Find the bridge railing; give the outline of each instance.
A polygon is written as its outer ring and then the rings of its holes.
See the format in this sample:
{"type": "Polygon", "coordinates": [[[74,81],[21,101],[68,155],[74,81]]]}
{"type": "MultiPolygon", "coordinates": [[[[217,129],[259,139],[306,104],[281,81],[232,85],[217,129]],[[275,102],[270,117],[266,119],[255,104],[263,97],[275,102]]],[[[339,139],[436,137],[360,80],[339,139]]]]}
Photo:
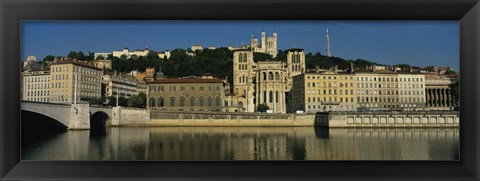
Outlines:
{"type": "Polygon", "coordinates": [[[69,106],[72,104],[64,103],[58,103],[44,102],[30,101],[22,100],[21,103],[26,104],[41,104],[56,105],[69,106]]]}

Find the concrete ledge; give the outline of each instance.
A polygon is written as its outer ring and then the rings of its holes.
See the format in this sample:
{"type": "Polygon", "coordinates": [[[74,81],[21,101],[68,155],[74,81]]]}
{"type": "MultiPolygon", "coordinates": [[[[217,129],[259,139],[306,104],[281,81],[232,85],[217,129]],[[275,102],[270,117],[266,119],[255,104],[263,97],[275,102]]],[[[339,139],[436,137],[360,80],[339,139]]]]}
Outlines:
{"type": "Polygon", "coordinates": [[[315,119],[315,126],[334,128],[336,127],[341,128],[355,127],[376,128],[386,127],[387,128],[403,128],[407,127],[416,128],[421,128],[434,127],[439,128],[458,127],[460,122],[458,112],[448,111],[437,111],[433,112],[373,112],[368,113],[346,112],[317,113],[315,119]]]}

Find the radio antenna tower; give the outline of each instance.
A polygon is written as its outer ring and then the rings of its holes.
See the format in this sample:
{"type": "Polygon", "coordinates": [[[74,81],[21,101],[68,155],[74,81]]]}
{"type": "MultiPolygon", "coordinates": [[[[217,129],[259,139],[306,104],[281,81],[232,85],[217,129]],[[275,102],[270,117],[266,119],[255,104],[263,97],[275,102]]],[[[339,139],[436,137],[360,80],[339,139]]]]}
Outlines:
{"type": "Polygon", "coordinates": [[[327,57],[331,57],[331,53],[330,48],[329,38],[328,29],[326,29],[326,47],[325,52],[326,50],[326,55],[327,57]]]}

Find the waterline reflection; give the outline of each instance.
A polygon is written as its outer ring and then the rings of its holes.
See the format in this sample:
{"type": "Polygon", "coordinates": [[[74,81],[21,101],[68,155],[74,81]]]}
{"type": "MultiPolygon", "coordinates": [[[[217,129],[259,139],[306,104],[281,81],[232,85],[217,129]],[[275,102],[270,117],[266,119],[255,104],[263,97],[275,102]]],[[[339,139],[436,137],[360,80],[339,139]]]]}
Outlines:
{"type": "Polygon", "coordinates": [[[91,133],[91,131],[69,131],[38,143],[25,147],[22,152],[22,159],[31,160],[459,160],[459,132],[458,128],[426,129],[316,129],[312,127],[146,127],[122,127],[120,128],[108,128],[100,133],[91,133]]]}

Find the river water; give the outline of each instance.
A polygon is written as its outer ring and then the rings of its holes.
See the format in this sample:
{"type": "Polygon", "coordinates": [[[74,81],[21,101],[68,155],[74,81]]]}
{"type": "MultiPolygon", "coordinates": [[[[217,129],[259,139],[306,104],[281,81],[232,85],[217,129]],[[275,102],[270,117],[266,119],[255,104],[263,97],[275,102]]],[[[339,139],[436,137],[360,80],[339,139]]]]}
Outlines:
{"type": "Polygon", "coordinates": [[[355,129],[351,128],[321,129],[316,129],[312,127],[115,127],[97,130],[68,131],[43,138],[22,148],[22,160],[29,160],[459,160],[459,130],[455,128],[389,129],[385,128],[377,129],[355,129]]]}

